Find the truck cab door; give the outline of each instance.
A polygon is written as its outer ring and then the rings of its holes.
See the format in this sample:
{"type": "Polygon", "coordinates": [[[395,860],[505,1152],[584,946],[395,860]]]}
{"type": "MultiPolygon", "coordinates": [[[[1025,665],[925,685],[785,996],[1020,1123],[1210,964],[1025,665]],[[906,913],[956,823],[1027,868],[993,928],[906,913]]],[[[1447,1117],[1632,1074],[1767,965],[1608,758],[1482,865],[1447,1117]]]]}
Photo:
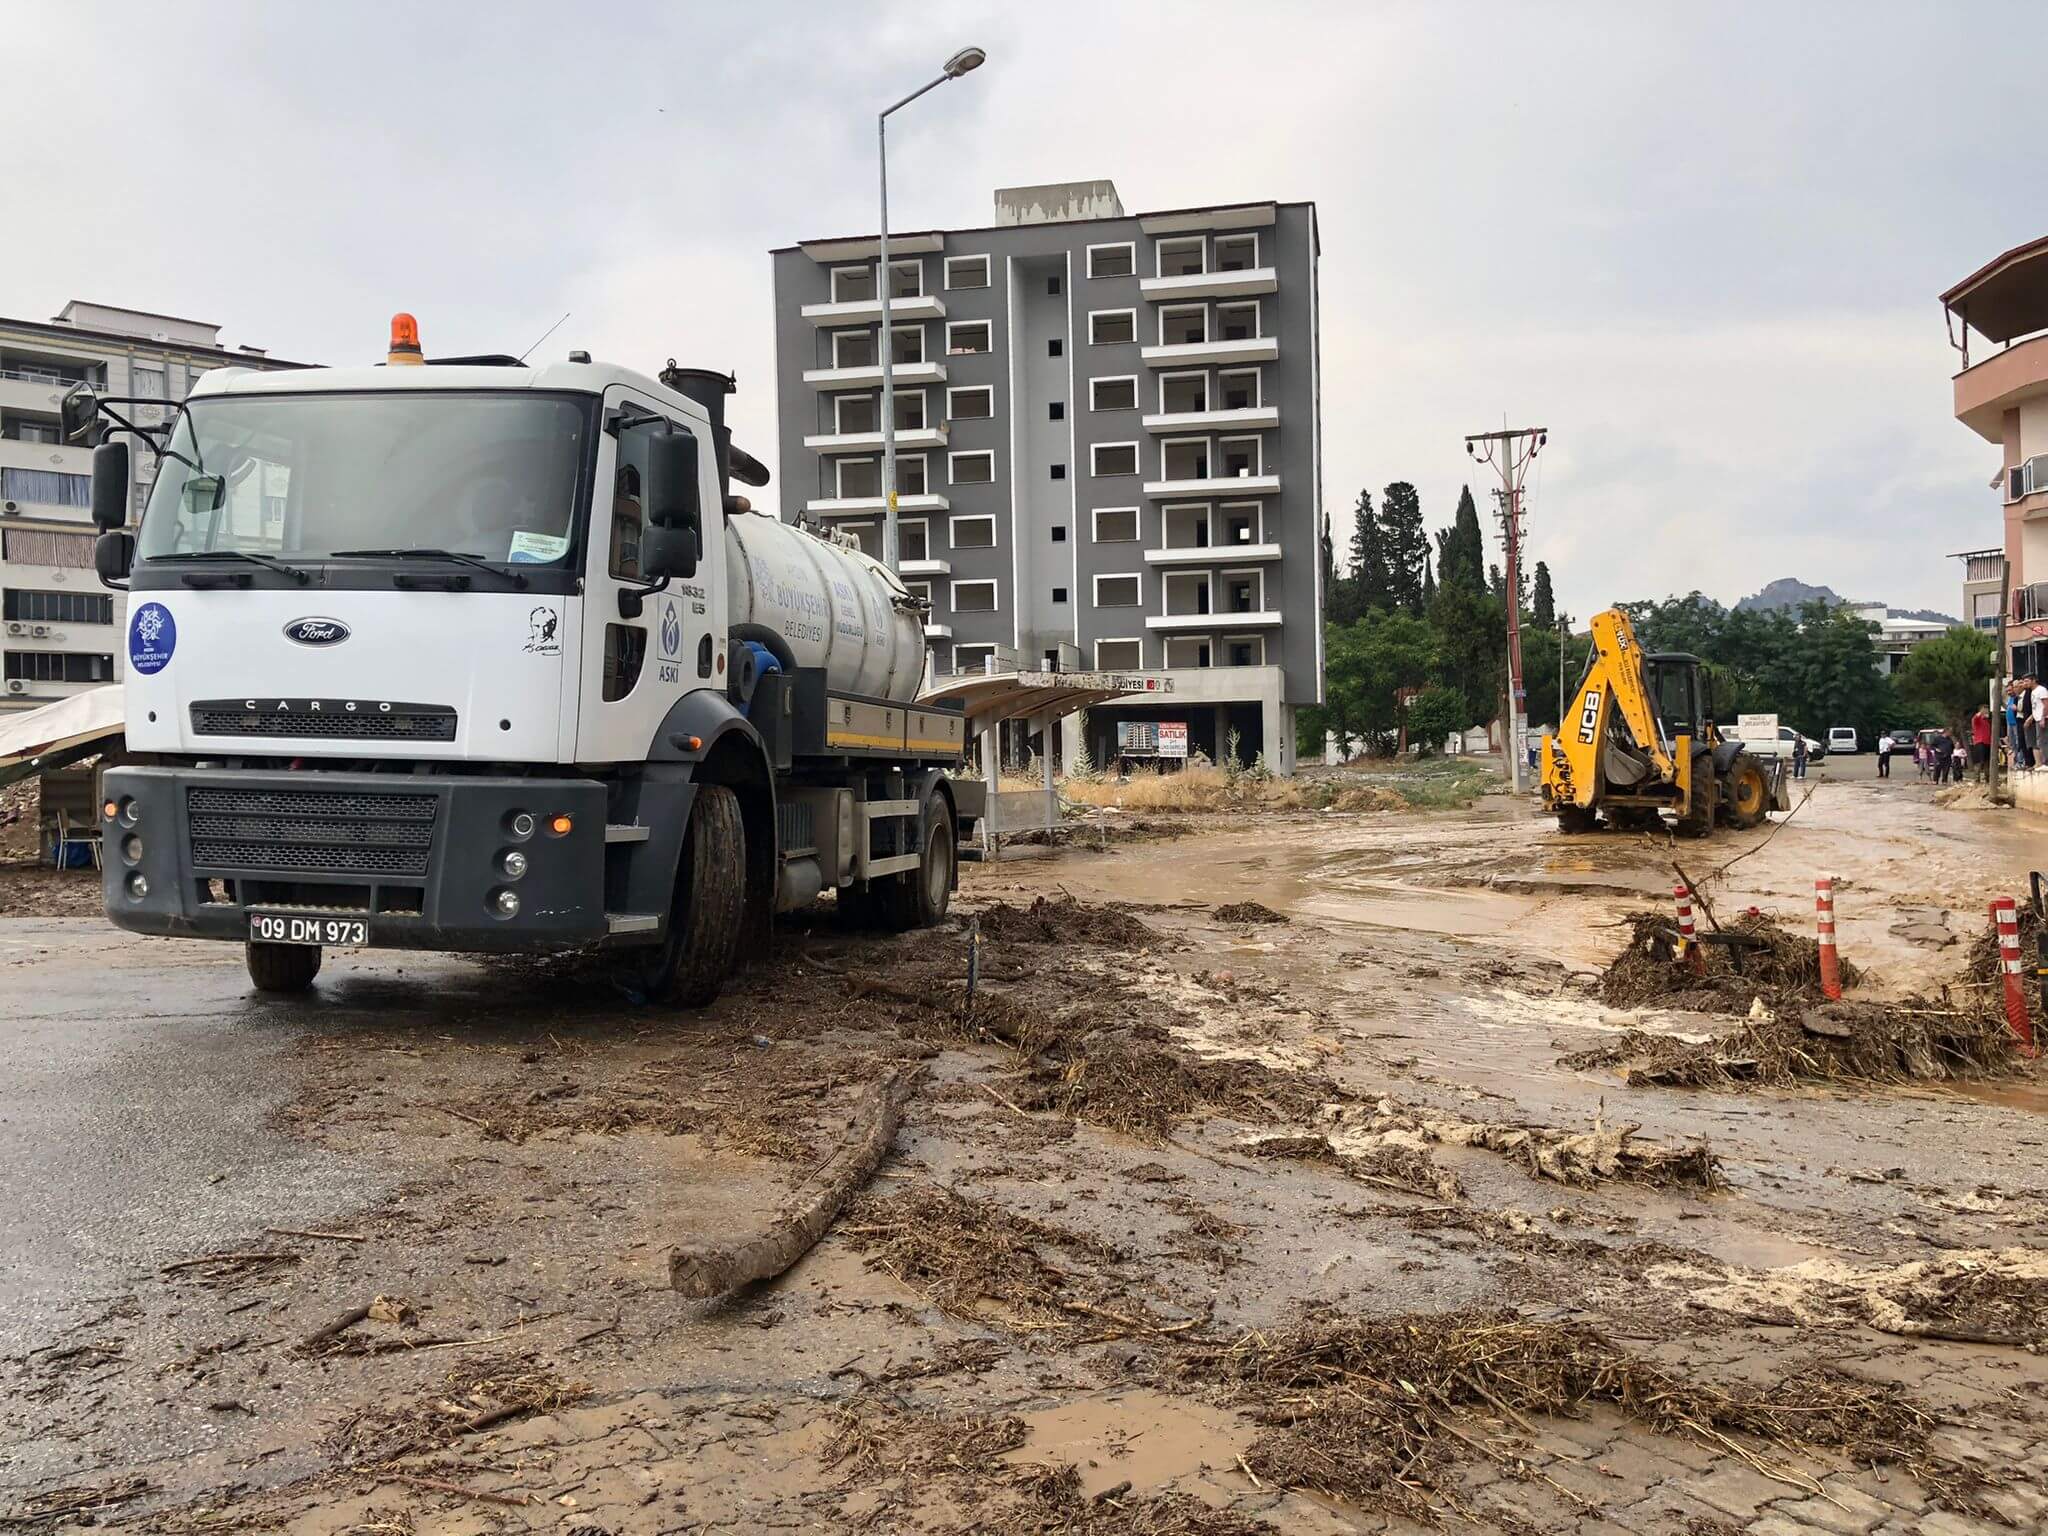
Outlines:
{"type": "Polygon", "coordinates": [[[585,571],[586,619],[574,760],[585,763],[645,761],[665,716],[681,696],[694,688],[723,687],[724,630],[712,622],[722,611],[724,544],[714,453],[708,427],[637,391],[615,385],[606,391],[585,571]],[[648,592],[641,560],[650,445],[658,433],[689,432],[698,436],[699,491],[704,513],[702,548],[695,576],[673,579],[663,591],[648,592]]]}

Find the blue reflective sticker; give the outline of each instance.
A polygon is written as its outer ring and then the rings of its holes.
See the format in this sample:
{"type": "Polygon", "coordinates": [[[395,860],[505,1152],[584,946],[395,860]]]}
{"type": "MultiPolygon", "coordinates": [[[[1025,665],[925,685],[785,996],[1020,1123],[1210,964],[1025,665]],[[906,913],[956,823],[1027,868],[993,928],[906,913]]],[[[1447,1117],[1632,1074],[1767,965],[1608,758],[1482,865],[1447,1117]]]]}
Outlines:
{"type": "Polygon", "coordinates": [[[149,602],[138,608],[131,617],[129,640],[129,656],[132,670],[144,675],[156,674],[169,664],[174,653],[177,635],[175,622],[169,610],[159,602],[149,602]]]}

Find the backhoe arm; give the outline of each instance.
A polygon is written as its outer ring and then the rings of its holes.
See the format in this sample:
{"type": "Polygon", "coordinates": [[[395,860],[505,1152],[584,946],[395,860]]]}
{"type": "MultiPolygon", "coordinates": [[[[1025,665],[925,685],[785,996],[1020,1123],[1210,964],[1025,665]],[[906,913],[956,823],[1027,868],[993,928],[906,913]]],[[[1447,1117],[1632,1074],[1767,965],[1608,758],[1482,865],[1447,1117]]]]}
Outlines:
{"type": "Polygon", "coordinates": [[[1584,677],[1542,764],[1544,798],[1552,808],[1573,807],[1590,812],[1600,798],[1603,779],[1601,760],[1613,711],[1619,709],[1630,734],[1655,764],[1659,775],[1671,782],[1678,776],[1673,757],[1660,735],[1649,697],[1641,654],[1626,615],[1614,608],[1598,613],[1591,621],[1592,654],[1584,677]]]}
{"type": "Polygon", "coordinates": [[[1664,782],[1676,782],[1679,773],[1672,752],[1662,738],[1650,700],[1641,653],[1627,615],[1617,608],[1596,613],[1591,622],[1591,633],[1599,660],[1595,670],[1604,672],[1615,707],[1619,708],[1631,738],[1652,760],[1664,782]]]}

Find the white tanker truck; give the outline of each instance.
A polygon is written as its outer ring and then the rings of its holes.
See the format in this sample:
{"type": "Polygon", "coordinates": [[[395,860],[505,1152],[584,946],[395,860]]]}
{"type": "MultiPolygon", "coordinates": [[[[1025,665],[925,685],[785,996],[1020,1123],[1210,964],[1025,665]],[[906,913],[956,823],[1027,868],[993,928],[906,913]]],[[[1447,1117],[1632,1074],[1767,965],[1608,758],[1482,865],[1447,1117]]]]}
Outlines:
{"type": "Polygon", "coordinates": [[[325,946],[385,946],[479,952],[619,946],[653,998],[695,1005],[713,998],[740,958],[766,947],[774,915],[834,888],[850,916],[894,928],[938,921],[955,886],[957,837],[981,813],[982,787],[948,776],[965,744],[961,713],[915,705],[925,661],[920,607],[891,572],[857,551],[752,511],[730,483],[765,484],[766,470],[731,444],[722,415],[730,378],[670,364],[657,381],[587,358],[529,367],[507,356],[423,360],[412,318],[397,316],[386,367],[208,374],[167,422],[138,420],[135,401],[74,392],[64,411],[71,434],[96,441],[92,503],[101,580],[129,590],[126,744],[137,762],[104,775],[105,906],[131,932],[242,941],[258,988],[294,992],[312,984],[325,946]],[[138,533],[126,530],[129,439],[144,437],[160,465],[138,533]]]}

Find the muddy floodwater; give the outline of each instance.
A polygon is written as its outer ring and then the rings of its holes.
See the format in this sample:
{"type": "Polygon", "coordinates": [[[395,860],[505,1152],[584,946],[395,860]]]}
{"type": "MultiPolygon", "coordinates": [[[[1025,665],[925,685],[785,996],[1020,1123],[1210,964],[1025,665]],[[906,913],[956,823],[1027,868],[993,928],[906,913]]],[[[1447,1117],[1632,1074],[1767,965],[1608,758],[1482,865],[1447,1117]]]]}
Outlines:
{"type": "Polygon", "coordinates": [[[1973,960],[1990,903],[2048,864],[2048,834],[2010,814],[1942,808],[1923,785],[1838,776],[1772,827],[1700,841],[1563,835],[1500,793],[1458,812],[1190,817],[1186,836],[1122,840],[1111,812],[1070,845],[967,868],[949,925],[901,937],[848,931],[826,909],[786,924],[723,1000],[698,1014],[640,1007],[600,961],[508,964],[377,952],[333,954],[309,998],[259,998],[228,947],[127,938],[38,894],[2,905],[0,967],[10,1067],[0,1092],[0,1529],[343,1533],[831,1531],[1177,1533],[1420,1531],[1730,1533],[2043,1530],[2048,1516],[2048,1084],[2004,1048],[1964,1065],[1940,1044],[1991,1015],[1973,960]],[[1669,913],[1676,861],[1721,926],[1811,935],[1815,877],[1833,876],[1842,952],[1862,973],[1843,1012],[1792,986],[1615,1006],[1603,977],[1647,915],[1669,913]],[[892,1151],[786,1274],[704,1302],[669,1287],[673,1250],[737,1242],[801,1203],[843,1160],[873,1085],[901,1072],[912,1084],[892,1151]],[[1843,1071],[1866,1019],[1937,1043],[1894,1072],[1843,1071]]]}

